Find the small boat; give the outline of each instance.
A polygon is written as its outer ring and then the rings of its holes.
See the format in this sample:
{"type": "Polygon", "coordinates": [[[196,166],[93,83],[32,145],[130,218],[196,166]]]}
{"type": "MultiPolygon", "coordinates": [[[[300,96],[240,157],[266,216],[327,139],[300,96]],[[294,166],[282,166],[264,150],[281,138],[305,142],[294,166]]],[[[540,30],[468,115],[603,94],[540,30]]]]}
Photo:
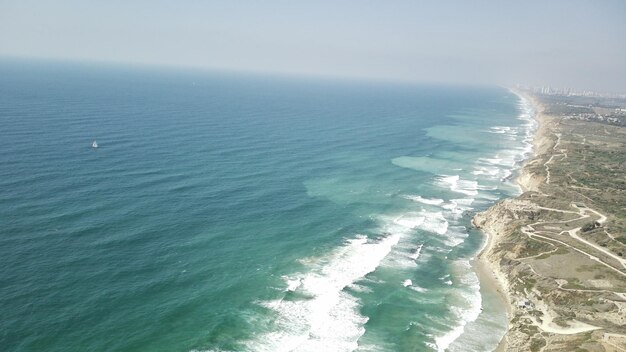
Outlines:
{"type": "Polygon", "coordinates": [[[92,144],[92,148],[98,148],[98,145],[96,141],[94,140],[92,144]]]}

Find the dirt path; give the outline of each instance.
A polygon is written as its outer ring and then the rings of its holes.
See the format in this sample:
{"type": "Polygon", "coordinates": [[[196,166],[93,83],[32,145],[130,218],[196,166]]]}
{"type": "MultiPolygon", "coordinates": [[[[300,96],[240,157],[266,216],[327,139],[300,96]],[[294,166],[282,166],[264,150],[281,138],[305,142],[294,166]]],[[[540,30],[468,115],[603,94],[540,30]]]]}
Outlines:
{"type": "Polygon", "coordinates": [[[590,254],[582,250],[568,244],[562,241],[549,237],[537,234],[530,231],[522,227],[521,231],[525,234],[531,238],[538,237],[549,241],[553,241],[572,249],[586,256],[590,259],[595,261],[607,267],[621,275],[626,277],[626,273],[625,273],[601,260],[597,257],[590,254]]]}
{"type": "Polygon", "coordinates": [[[603,341],[607,344],[613,347],[618,351],[622,352],[626,352],[626,346],[622,343],[626,341],[626,335],[611,333],[604,333],[603,337],[603,341]],[[613,341],[615,340],[623,340],[621,341],[613,341]]]}
{"type": "Polygon", "coordinates": [[[580,230],[580,228],[578,228],[567,231],[571,237],[603,253],[617,261],[626,269],[626,259],[623,259],[602,247],[588,241],[582,238],[578,235],[577,234],[580,230]]]}
{"type": "MultiPolygon", "coordinates": [[[[526,226],[532,230],[532,235],[540,236],[534,228],[537,225],[562,224],[569,222],[580,220],[584,218],[588,218],[591,216],[586,212],[591,212],[595,214],[600,218],[596,220],[601,226],[605,223],[607,219],[605,215],[593,209],[586,207],[580,207],[572,203],[572,207],[578,209],[578,212],[545,207],[537,207],[540,209],[563,213],[570,213],[580,215],[580,218],[562,221],[547,221],[537,222],[526,226]]],[[[626,269],[626,259],[620,257],[600,246],[594,243],[589,242],[578,235],[581,229],[580,227],[574,229],[562,231],[558,234],[567,233],[571,237],[584,244],[595,249],[596,250],[605,254],[618,262],[626,269]]],[[[592,258],[598,258],[580,250],[578,251],[585,254],[592,258]]],[[[569,247],[576,249],[576,248],[557,240],[555,240],[569,247]]],[[[611,265],[603,262],[606,265],[614,269],[611,265]]],[[[547,231],[541,231],[544,233],[552,233],[547,231]]],[[[526,233],[523,228],[522,231],[526,233]]]]}

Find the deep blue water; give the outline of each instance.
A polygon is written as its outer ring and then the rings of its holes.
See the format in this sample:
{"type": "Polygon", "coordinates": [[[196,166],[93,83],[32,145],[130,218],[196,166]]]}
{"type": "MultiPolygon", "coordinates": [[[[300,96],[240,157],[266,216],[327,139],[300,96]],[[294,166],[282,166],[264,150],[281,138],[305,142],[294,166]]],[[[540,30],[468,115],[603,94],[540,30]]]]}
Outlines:
{"type": "Polygon", "coordinates": [[[7,61],[0,63],[0,303],[0,345],[7,351],[349,351],[402,351],[488,349],[496,343],[506,323],[504,315],[490,308],[468,261],[480,247],[483,236],[469,229],[470,214],[518,191],[507,177],[528,151],[530,124],[519,98],[500,87],[465,87],[328,80],[109,66],[7,61]],[[485,339],[464,331],[491,331],[485,339]],[[95,139],[100,148],[90,148],[95,139]]]}

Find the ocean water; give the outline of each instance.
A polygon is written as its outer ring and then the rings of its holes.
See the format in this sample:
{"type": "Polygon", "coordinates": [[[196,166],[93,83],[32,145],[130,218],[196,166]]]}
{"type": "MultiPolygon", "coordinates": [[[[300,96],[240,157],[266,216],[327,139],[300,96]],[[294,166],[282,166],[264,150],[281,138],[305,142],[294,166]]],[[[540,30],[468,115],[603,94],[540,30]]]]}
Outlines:
{"type": "Polygon", "coordinates": [[[0,343],[3,351],[470,351],[491,350],[504,332],[507,317],[494,295],[480,283],[469,262],[483,244],[483,236],[470,228],[471,214],[520,191],[509,177],[531,151],[532,111],[520,98],[503,88],[381,83],[36,62],[1,62],[0,69],[0,343]],[[100,148],[90,148],[95,139],[100,148]]]}

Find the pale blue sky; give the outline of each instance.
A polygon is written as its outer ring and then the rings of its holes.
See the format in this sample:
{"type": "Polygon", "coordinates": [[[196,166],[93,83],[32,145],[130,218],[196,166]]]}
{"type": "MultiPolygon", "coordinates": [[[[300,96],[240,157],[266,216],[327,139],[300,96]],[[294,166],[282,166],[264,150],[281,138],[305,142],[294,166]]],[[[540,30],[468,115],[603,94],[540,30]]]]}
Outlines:
{"type": "Polygon", "coordinates": [[[0,0],[0,56],[66,59],[84,61],[122,62],[304,74],[445,82],[548,85],[626,92],[626,1],[271,1],[176,1],[0,0]]]}

